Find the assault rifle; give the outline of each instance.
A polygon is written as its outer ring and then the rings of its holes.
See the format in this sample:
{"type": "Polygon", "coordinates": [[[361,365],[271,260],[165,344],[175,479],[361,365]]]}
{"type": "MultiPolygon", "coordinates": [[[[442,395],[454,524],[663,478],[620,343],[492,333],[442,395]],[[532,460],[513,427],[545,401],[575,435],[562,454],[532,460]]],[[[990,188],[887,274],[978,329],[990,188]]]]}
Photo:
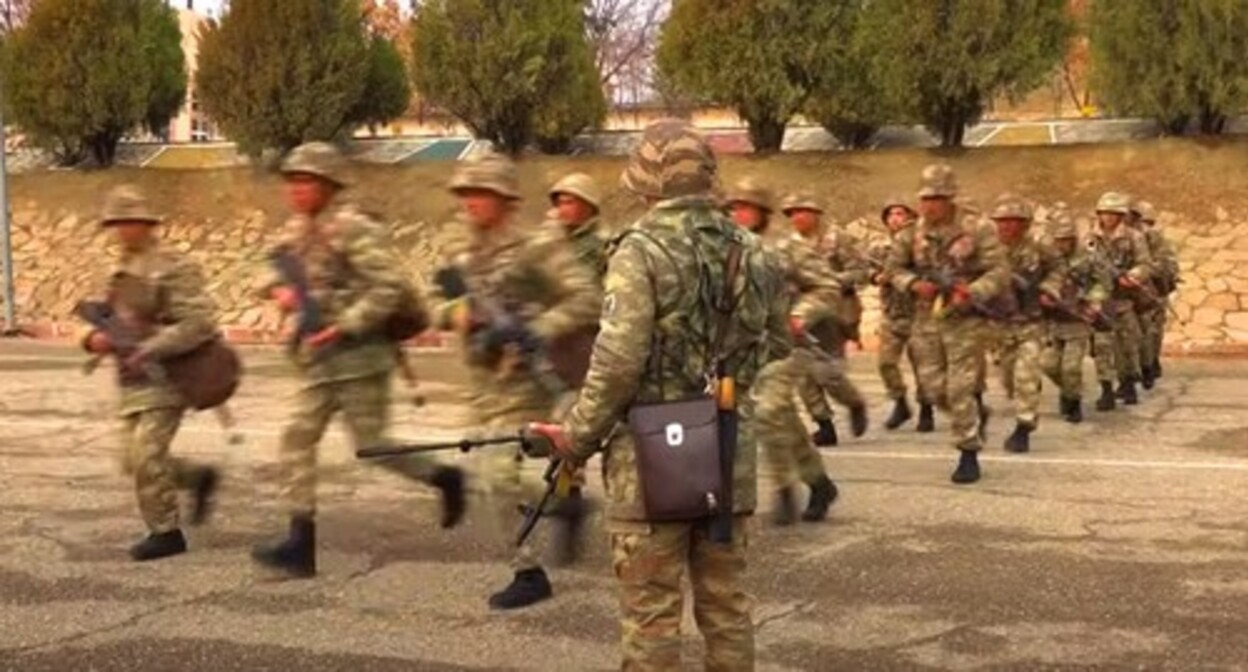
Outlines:
{"type": "Polygon", "coordinates": [[[1011,312],[997,308],[988,301],[975,299],[972,294],[971,302],[964,308],[960,309],[951,304],[951,300],[955,287],[961,283],[951,272],[943,270],[928,270],[918,273],[918,280],[930,282],[938,288],[937,298],[932,307],[932,317],[943,320],[958,311],[973,310],[990,319],[1002,321],[1011,319],[1011,312]]]}
{"type": "Polygon", "coordinates": [[[1112,320],[1103,309],[1095,309],[1085,301],[1074,299],[1069,300],[1050,294],[1045,294],[1053,301],[1044,307],[1051,312],[1086,323],[1095,330],[1101,332],[1107,332],[1112,330],[1112,320]]]}
{"type": "Polygon", "coordinates": [[[282,246],[273,250],[269,256],[270,261],[284,282],[294,290],[299,305],[296,329],[288,347],[292,352],[297,351],[303,339],[325,328],[323,312],[320,305],[311,295],[311,284],[303,264],[289,247],[282,246]]]}

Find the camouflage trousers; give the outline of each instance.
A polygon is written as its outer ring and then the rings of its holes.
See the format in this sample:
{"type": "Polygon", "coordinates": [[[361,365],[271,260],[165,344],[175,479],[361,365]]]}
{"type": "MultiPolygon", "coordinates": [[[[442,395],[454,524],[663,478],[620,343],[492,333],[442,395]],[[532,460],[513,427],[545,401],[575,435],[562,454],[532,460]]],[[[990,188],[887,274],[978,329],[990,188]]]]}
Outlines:
{"type": "MultiPolygon", "coordinates": [[[[514,548],[514,536],[522,520],[521,512],[523,507],[536,504],[540,498],[542,487],[538,478],[526,474],[523,468],[525,458],[518,444],[512,447],[494,447],[479,451],[473,457],[474,469],[484,486],[492,513],[493,534],[499,546],[510,555],[510,565],[515,572],[540,567],[537,539],[543,536],[545,525],[540,525],[521,548],[514,548]]],[[[478,424],[488,436],[512,433],[531,422],[550,422],[550,411],[512,411],[498,415],[486,416],[478,412],[478,424]]]]}
{"type": "Polygon", "coordinates": [[[179,528],[178,490],[192,488],[205,468],[170,456],[170,449],[185,410],[179,407],[167,407],[146,410],[128,414],[122,417],[120,432],[122,451],[121,466],[124,474],[133,478],[139,511],[150,532],[159,534],[179,528]]]}
{"type": "MultiPolygon", "coordinates": [[[[385,444],[390,410],[390,373],[343,381],[322,382],[304,387],[297,395],[293,414],[281,438],[280,461],[283,473],[281,495],[291,515],[314,515],[317,507],[316,487],[319,444],[333,417],[341,412],[353,449],[385,444]]],[[[410,455],[381,459],[374,463],[417,481],[429,482],[437,464],[426,456],[410,455]]]]}
{"type": "Polygon", "coordinates": [[[1002,325],[998,342],[1000,367],[1003,386],[1008,396],[1014,401],[1017,422],[1034,427],[1038,424],[1038,411],[1042,381],[1042,375],[1040,363],[1043,331],[1043,324],[1039,322],[1002,325]]]}
{"type": "Polygon", "coordinates": [[[898,323],[887,321],[882,324],[879,333],[878,369],[889,399],[905,399],[907,393],[907,389],[900,365],[904,351],[914,374],[917,400],[923,403],[928,403],[928,398],[920,384],[918,373],[918,366],[913,346],[907,347],[911,339],[911,329],[909,323],[898,323]]]}
{"type": "Polygon", "coordinates": [[[797,356],[800,362],[798,366],[807,372],[798,388],[798,393],[810,415],[815,419],[831,419],[834,413],[828,402],[829,397],[845,407],[865,406],[864,398],[846,374],[845,363],[846,340],[842,337],[824,336],[819,346],[812,348],[799,348],[797,356]]]}
{"type": "Polygon", "coordinates": [[[979,416],[975,395],[983,390],[985,370],[985,352],[992,335],[990,325],[979,317],[950,317],[942,320],[925,320],[917,323],[910,344],[916,355],[922,387],[941,410],[950,415],[955,447],[961,450],[978,450],[983,446],[979,434],[979,416]]]}
{"type": "Polygon", "coordinates": [[[1139,319],[1141,330],[1141,337],[1140,358],[1142,366],[1150,366],[1159,359],[1163,342],[1167,311],[1164,301],[1151,309],[1139,313],[1139,319]]]}
{"type": "Polygon", "coordinates": [[[706,644],[705,669],[709,672],[745,671],[754,669],[754,628],[751,618],[752,599],[745,591],[744,579],[748,541],[745,515],[734,519],[732,544],[720,544],[710,541],[706,522],[638,524],[635,531],[622,529],[611,534],[612,565],[620,587],[619,595],[622,617],[623,670],[664,672],[682,669],[682,637],[680,629],[683,613],[682,577],[687,576],[692,587],[694,618],[706,644]]]}
{"type": "Polygon", "coordinates": [[[1130,302],[1119,302],[1113,323],[1114,354],[1118,381],[1131,380],[1139,380],[1141,376],[1141,353],[1143,336],[1139,314],[1130,302]]]}
{"type": "Polygon", "coordinates": [[[1041,359],[1041,366],[1046,376],[1059,387],[1061,397],[1068,399],[1081,399],[1083,395],[1083,362],[1087,354],[1091,329],[1086,324],[1075,322],[1055,322],[1050,325],[1050,329],[1041,359]]]}
{"type": "Polygon", "coordinates": [[[756,439],[764,454],[770,477],[781,487],[794,486],[798,478],[809,485],[826,476],[826,470],[821,456],[811,443],[808,434],[804,431],[794,395],[795,389],[804,377],[802,350],[787,359],[769,364],[758,376],[750,390],[755,403],[754,427],[756,439]]]}
{"type": "Polygon", "coordinates": [[[1117,377],[1117,360],[1116,345],[1113,331],[1101,331],[1097,330],[1092,332],[1091,341],[1098,382],[1103,383],[1113,383],[1117,377]]]}

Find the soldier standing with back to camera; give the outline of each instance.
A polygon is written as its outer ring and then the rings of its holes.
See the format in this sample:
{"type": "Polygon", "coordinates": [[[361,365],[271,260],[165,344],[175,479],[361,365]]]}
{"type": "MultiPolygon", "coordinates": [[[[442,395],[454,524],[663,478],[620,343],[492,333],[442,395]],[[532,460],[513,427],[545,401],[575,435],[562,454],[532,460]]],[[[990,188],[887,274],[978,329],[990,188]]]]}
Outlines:
{"type": "MultiPolygon", "coordinates": [[[[744,591],[747,537],[746,519],[755,509],[756,492],[751,387],[762,367],[789,354],[791,346],[784,283],[756,239],[724,217],[713,198],[717,162],[705,140],[684,122],[669,120],[648,126],[621,181],[625,188],[646,199],[651,211],[621,236],[609,265],[600,333],[582,393],[562,427],[533,427],[551,438],[558,455],[581,463],[600,449],[605,454],[612,561],[621,590],[623,670],[673,670],[681,668],[682,576],[692,584],[693,615],[706,642],[707,670],[752,670],[755,661],[749,596],[744,591]],[[719,396],[723,424],[733,382],[742,431],[726,459],[705,470],[665,470],[662,461],[642,463],[643,456],[656,458],[654,435],[640,432],[654,416],[689,403],[701,413],[713,394],[719,396]],[[659,495],[686,494],[686,478],[722,473],[728,467],[729,503],[706,498],[716,516],[660,517],[659,495]],[[722,537],[725,513],[731,513],[729,539],[722,537]]],[[[668,426],[665,439],[705,456],[707,432],[698,423],[668,426]]]]}
{"type": "Polygon", "coordinates": [[[194,499],[191,523],[203,522],[218,482],[218,470],[170,456],[170,448],[188,404],[169,379],[160,375],[162,360],[188,353],[217,336],[214,309],[198,265],[174,251],[160,247],[155,229],[161,222],[137,187],[121,186],[108,193],[100,225],[115,233],[121,249],[121,258],[110,278],[106,297],[115,317],[142,338],[135,351],[123,353],[104,330],[92,329],[82,339],[83,348],[97,356],[114,355],[125,358],[118,362],[123,472],[133,477],[140,513],[150,533],[129,551],[135,561],[153,560],[185,552],[188,547],[180,526],[177,491],[189,491],[194,499]]]}
{"type": "Polygon", "coordinates": [[[957,194],[957,182],[952,168],[946,165],[930,165],[922,171],[919,206],[921,217],[916,225],[898,234],[886,269],[896,290],[913,294],[916,299],[916,319],[911,345],[916,348],[923,387],[951,417],[954,445],[961,457],[950,480],[959,484],[974,483],[981,477],[977,453],[982,447],[984,418],[982,402],[975,395],[989,333],[982,306],[1009,288],[1010,270],[1005,254],[992,231],[975,221],[961,222],[953,199],[957,194]]]}
{"type": "Polygon", "coordinates": [[[1108,192],[1101,197],[1097,205],[1098,226],[1089,235],[1089,247],[1112,277],[1113,285],[1111,304],[1113,327],[1113,351],[1119,385],[1117,396],[1127,405],[1138,404],[1138,393],[1136,387],[1142,376],[1140,355],[1142,338],[1138,306],[1148,292],[1141,287],[1151,279],[1152,261],[1146,241],[1126,223],[1130,206],[1129,198],[1120,193],[1108,192]]]}
{"type": "MultiPolygon", "coordinates": [[[[397,314],[410,287],[402,273],[393,246],[381,224],[344,200],[341,192],[346,188],[344,160],[336,148],[324,142],[300,144],[281,163],[285,199],[294,216],[287,223],[273,256],[282,255],[299,268],[307,287],[299,288],[294,279],[272,267],[261,282],[261,293],[274,299],[282,309],[305,316],[319,313],[320,321],[311,333],[297,333],[289,351],[302,379],[292,417],[282,435],[279,452],[283,472],[282,496],[290,518],[288,537],[276,543],[257,546],[251,555],[256,562],[300,578],[316,575],[316,493],[319,444],[332,418],[340,411],[353,444],[358,448],[384,444],[389,417],[391,377],[397,365],[396,343],[386,332],[387,321],[397,314]]],[[[463,514],[462,474],[457,468],[438,466],[416,455],[385,460],[382,465],[439,489],[442,499],[442,527],[454,526],[463,514]]]]}
{"type": "MultiPolygon", "coordinates": [[[[472,236],[468,250],[458,263],[468,294],[445,303],[438,312],[443,327],[452,327],[463,337],[469,370],[470,406],[475,427],[497,433],[512,432],[530,422],[548,422],[556,413],[556,404],[571,388],[547,369],[544,351],[558,339],[593,327],[601,308],[601,293],[590,270],[578,262],[563,233],[540,229],[520,230],[517,211],[521,197],[516,166],[509,158],[493,153],[467,159],[457,169],[448,187],[458,201],[472,236]]],[[[522,455],[517,450],[487,449],[478,454],[478,463],[493,502],[500,545],[509,549],[514,577],[509,585],[489,598],[490,608],[500,610],[522,608],[553,596],[552,585],[530,544],[512,549],[511,523],[518,520],[516,512],[530,500],[535,484],[522,477],[522,455]]]]}

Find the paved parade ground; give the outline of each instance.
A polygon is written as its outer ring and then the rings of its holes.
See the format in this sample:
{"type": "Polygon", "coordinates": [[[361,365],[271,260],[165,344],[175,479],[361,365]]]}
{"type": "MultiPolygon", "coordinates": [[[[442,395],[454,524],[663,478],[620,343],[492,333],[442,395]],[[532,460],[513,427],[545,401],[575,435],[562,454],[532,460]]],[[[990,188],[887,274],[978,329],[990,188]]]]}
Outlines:
{"type": "MultiPolygon", "coordinates": [[[[1248,669],[1248,361],[1169,361],[1165,377],[1140,405],[1070,426],[1054,417],[1055,394],[1048,388],[1032,455],[1007,457],[999,446],[1013,424],[995,379],[989,399],[995,410],[981,484],[959,488],[947,481],[954,459],[942,417],[936,435],[884,431],[882,393],[870,354],[853,356],[853,376],[875,402],[869,434],[823,453],[842,494],[827,523],[776,529],[758,517],[751,538],[750,590],[756,597],[759,670],[1248,669]]],[[[109,369],[87,379],[78,372],[82,358],[64,346],[0,342],[0,670],[41,670],[598,670],[618,667],[614,590],[600,524],[591,526],[588,555],[580,566],[553,571],[556,598],[516,614],[489,613],[485,597],[511,578],[503,550],[492,546],[485,506],[474,506],[465,524],[448,533],[437,530],[433,494],[354,460],[336,429],[323,450],[321,574],[313,581],[279,581],[251,566],[248,549],[284,526],[276,501],[276,441],[295,384],[274,351],[247,350],[249,375],[233,404],[245,443],[231,446],[211,415],[191,417],[175,444],[175,453],[215,462],[227,472],[216,517],[190,532],[191,553],[142,566],[129,561],[125,551],[143,532],[129,483],[119,475],[109,369]]],[[[466,415],[457,400],[461,378],[451,354],[418,355],[425,407],[400,406],[395,435],[415,440],[456,437],[466,415]]],[[[695,633],[687,639],[686,655],[698,660],[701,645],[695,633]]]]}

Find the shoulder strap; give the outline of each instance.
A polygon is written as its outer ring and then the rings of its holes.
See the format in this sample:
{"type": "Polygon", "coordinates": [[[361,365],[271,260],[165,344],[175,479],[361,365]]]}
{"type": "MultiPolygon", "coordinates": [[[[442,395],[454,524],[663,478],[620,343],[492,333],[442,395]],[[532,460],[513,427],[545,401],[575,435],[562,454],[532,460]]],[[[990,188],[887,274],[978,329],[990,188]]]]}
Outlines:
{"type": "Polygon", "coordinates": [[[723,351],[731,319],[735,311],[737,303],[735,293],[736,281],[739,276],[743,250],[742,245],[736,240],[729,242],[728,252],[725,262],[724,280],[720,295],[715,306],[718,316],[715,333],[713,339],[710,361],[716,366],[714,373],[718,376],[725,375],[723,351]]]}

